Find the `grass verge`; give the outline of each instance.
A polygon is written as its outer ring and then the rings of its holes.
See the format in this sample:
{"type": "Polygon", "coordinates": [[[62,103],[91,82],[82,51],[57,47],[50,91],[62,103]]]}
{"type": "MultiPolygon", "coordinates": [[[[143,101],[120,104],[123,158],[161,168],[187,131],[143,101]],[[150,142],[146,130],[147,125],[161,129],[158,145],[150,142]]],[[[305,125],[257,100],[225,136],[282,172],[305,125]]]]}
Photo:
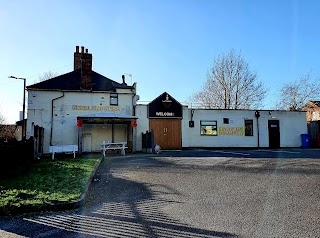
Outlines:
{"type": "Polygon", "coordinates": [[[99,161],[99,158],[80,158],[74,159],[67,158],[65,159],[54,159],[56,160],[46,159],[37,161],[27,172],[13,178],[0,180],[0,214],[8,214],[12,210],[23,209],[23,207],[52,205],[65,203],[79,200],[87,184],[88,180],[94,169],[99,161]]]}

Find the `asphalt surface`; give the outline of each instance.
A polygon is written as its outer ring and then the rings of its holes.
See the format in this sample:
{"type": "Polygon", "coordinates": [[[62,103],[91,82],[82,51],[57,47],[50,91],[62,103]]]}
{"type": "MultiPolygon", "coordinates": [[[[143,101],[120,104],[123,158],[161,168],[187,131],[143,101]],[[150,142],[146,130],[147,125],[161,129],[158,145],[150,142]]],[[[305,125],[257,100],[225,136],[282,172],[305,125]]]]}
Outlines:
{"type": "Polygon", "coordinates": [[[181,237],[185,238],[212,237],[320,237],[320,149],[280,149],[278,150],[218,150],[166,151],[159,154],[139,154],[111,157],[103,160],[93,180],[87,196],[86,204],[80,209],[71,211],[0,218],[0,237],[143,237],[181,237]]]}

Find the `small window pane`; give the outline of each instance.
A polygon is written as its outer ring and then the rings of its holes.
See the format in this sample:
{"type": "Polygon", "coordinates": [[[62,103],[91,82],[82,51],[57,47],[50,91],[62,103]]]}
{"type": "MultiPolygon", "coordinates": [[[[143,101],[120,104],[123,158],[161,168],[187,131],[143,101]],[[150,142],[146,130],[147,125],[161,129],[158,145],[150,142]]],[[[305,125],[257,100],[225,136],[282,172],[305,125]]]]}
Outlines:
{"type": "Polygon", "coordinates": [[[118,105],[118,94],[113,94],[115,93],[111,94],[110,95],[110,105],[118,105]]]}
{"type": "Polygon", "coordinates": [[[253,136],[253,120],[245,120],[245,136],[253,136]]]}

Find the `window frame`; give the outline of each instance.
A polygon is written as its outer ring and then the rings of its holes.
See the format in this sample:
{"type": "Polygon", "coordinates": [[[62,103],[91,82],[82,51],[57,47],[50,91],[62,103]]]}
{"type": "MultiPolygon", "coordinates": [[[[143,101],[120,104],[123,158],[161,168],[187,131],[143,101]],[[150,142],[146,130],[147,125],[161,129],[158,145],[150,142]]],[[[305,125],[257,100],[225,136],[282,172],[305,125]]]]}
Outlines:
{"type": "Polygon", "coordinates": [[[119,98],[118,97],[118,93],[110,93],[110,105],[117,106],[118,106],[118,102],[119,98]],[[116,102],[112,102],[115,100],[116,100],[116,102]]]}
{"type": "Polygon", "coordinates": [[[217,120],[200,120],[200,136],[217,136],[218,134],[218,125],[217,120]],[[202,130],[204,126],[210,126],[212,127],[211,130],[217,132],[214,134],[206,134],[202,133],[202,130]],[[207,122],[207,125],[203,125],[204,122],[206,124],[207,122]],[[215,127],[215,129],[212,128],[215,127]],[[211,126],[210,124],[211,122],[211,126]]]}
{"type": "Polygon", "coordinates": [[[244,133],[245,131],[244,135],[247,136],[254,136],[253,129],[253,119],[244,119],[244,130],[245,128],[244,133]],[[250,133],[246,133],[248,132],[247,126],[248,124],[246,123],[251,122],[250,125],[251,123],[251,128],[250,133]]]}

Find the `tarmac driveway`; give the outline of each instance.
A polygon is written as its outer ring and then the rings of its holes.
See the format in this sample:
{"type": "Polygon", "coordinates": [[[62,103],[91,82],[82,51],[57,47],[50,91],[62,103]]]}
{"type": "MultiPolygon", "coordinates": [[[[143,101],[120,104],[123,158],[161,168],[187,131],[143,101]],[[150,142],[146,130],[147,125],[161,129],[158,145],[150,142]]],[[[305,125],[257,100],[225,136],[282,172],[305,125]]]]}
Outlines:
{"type": "Polygon", "coordinates": [[[87,203],[82,209],[75,211],[1,219],[0,224],[1,231],[26,237],[183,237],[187,238],[202,237],[320,237],[320,156],[319,150],[288,149],[287,150],[201,150],[164,152],[158,155],[150,154],[140,154],[112,157],[103,161],[93,181],[87,197],[87,203]]]}

